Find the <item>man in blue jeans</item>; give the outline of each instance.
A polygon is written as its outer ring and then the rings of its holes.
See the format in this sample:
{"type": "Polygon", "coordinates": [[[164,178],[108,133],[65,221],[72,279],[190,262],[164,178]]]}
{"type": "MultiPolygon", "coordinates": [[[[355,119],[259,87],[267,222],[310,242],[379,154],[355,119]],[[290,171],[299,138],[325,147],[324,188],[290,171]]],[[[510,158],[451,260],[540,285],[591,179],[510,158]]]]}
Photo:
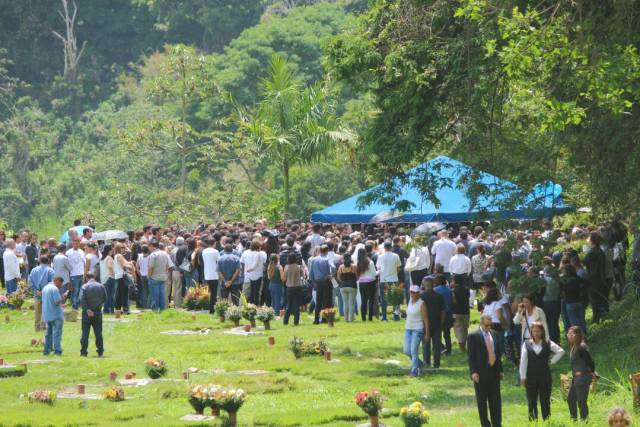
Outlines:
{"type": "Polygon", "coordinates": [[[6,247],[2,256],[4,268],[4,278],[6,285],[6,290],[7,296],[17,290],[18,280],[21,276],[19,261],[16,254],[16,242],[12,239],[8,239],[6,242],[6,247]]]}
{"type": "MultiPolygon", "coordinates": [[[[392,252],[392,245],[390,241],[384,242],[384,253],[378,257],[376,264],[377,271],[379,272],[379,285],[382,321],[387,321],[387,305],[386,292],[390,286],[395,286],[399,283],[398,273],[402,271],[402,265],[399,256],[392,252]]],[[[397,310],[396,306],[393,311],[397,310]]]]}
{"type": "Polygon", "coordinates": [[[42,291],[42,318],[46,325],[44,355],[48,355],[53,348],[55,355],[62,355],[61,340],[63,328],[63,310],[62,306],[69,294],[69,290],[62,295],[59,292],[63,285],[63,280],[60,276],[53,278],[53,283],[47,284],[42,291]]]}
{"type": "Polygon", "coordinates": [[[91,328],[93,328],[98,357],[102,357],[104,350],[102,331],[102,306],[106,301],[107,296],[105,287],[96,281],[93,274],[87,273],[88,282],[81,287],[80,294],[80,304],[82,308],[82,319],[81,356],[86,357],[88,354],[88,342],[91,328]]]}
{"type": "Polygon", "coordinates": [[[159,245],[156,241],[152,241],[148,244],[150,252],[148,266],[148,284],[151,295],[151,308],[154,310],[161,311],[165,309],[165,284],[168,279],[169,281],[169,270],[171,267],[171,261],[168,254],[164,251],[159,249],[159,245]]]}

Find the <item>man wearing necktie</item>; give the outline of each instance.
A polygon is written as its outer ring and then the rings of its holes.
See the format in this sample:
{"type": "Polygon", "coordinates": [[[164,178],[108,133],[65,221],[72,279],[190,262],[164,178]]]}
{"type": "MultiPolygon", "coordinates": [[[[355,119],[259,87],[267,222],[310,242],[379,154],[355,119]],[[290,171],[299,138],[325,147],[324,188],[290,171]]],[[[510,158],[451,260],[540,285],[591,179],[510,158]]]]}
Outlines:
{"type": "Polygon", "coordinates": [[[503,376],[501,357],[503,353],[501,342],[496,332],[491,330],[492,320],[490,315],[482,315],[480,321],[480,328],[469,335],[467,345],[470,374],[474,385],[479,414],[482,427],[501,427],[501,405],[500,382],[503,376]],[[487,405],[488,403],[491,422],[487,416],[487,405]]]}

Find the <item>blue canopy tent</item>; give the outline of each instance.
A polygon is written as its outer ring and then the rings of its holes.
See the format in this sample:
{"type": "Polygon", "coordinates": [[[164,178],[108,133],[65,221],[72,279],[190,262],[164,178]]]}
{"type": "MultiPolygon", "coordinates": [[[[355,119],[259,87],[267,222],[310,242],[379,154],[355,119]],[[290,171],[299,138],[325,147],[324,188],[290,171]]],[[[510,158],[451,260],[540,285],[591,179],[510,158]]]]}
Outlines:
{"type": "Polygon", "coordinates": [[[396,182],[394,186],[399,189],[397,199],[410,202],[413,206],[404,211],[395,210],[393,204],[375,203],[359,207],[358,202],[359,198],[368,192],[382,189],[379,185],[312,214],[311,221],[317,223],[417,223],[438,221],[443,222],[456,222],[493,219],[529,219],[549,216],[567,210],[561,197],[562,187],[549,181],[535,186],[530,193],[526,194],[516,185],[447,157],[439,156],[408,171],[409,181],[402,183],[396,182]],[[436,206],[420,194],[420,187],[424,190],[429,188],[430,184],[440,204],[436,206]],[[473,202],[466,190],[469,186],[483,189],[482,195],[473,202]],[[515,195],[525,202],[515,206],[511,202],[515,195]]]}

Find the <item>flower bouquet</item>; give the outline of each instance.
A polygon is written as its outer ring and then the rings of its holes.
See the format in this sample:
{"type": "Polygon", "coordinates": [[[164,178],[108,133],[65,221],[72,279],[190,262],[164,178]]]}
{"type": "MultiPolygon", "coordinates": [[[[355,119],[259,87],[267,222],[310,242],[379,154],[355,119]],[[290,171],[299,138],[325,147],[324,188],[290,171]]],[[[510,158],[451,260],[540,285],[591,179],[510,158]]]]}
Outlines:
{"type": "Polygon", "coordinates": [[[225,315],[227,310],[231,304],[230,300],[226,299],[219,299],[216,303],[214,307],[214,309],[216,313],[219,317],[221,322],[225,322],[225,315]]]}
{"type": "Polygon", "coordinates": [[[103,395],[106,400],[111,400],[109,401],[117,402],[124,401],[125,399],[124,391],[122,388],[118,387],[112,387],[105,391],[103,395]]]}
{"type": "Polygon", "coordinates": [[[234,305],[230,305],[227,309],[225,313],[225,317],[228,319],[232,320],[234,322],[235,326],[239,326],[239,322],[242,317],[242,312],[243,312],[241,307],[234,305]]]}
{"type": "Polygon", "coordinates": [[[354,399],[356,403],[369,417],[371,427],[378,427],[379,425],[378,416],[382,408],[383,398],[379,392],[375,390],[363,391],[356,393],[354,399]]]}
{"type": "Polygon", "coordinates": [[[20,290],[14,292],[8,296],[8,304],[10,308],[13,308],[17,310],[20,310],[26,298],[26,296],[24,292],[20,290]]]}
{"type": "Polygon", "coordinates": [[[209,293],[208,288],[202,287],[191,287],[187,292],[184,299],[184,304],[188,310],[205,310],[209,308],[209,293]]]}
{"type": "Polygon", "coordinates": [[[323,356],[328,350],[328,345],[324,339],[320,339],[316,341],[305,342],[303,338],[295,336],[291,338],[289,345],[290,348],[296,358],[300,358],[306,355],[319,355],[323,356]]]}
{"type": "Polygon", "coordinates": [[[275,318],[275,311],[270,307],[264,305],[257,308],[257,312],[256,317],[259,320],[264,323],[265,330],[270,330],[270,321],[275,318]]]}
{"type": "Polygon", "coordinates": [[[249,320],[252,328],[255,328],[255,321],[257,313],[257,306],[254,304],[248,303],[242,307],[242,317],[247,320],[249,320]]]}
{"type": "Polygon", "coordinates": [[[420,427],[428,423],[430,417],[428,412],[421,402],[415,400],[410,406],[406,407],[402,407],[400,411],[400,416],[403,422],[405,427],[420,427]]]}
{"type": "Polygon", "coordinates": [[[229,423],[232,427],[237,425],[237,412],[241,407],[244,403],[246,399],[246,393],[241,389],[228,388],[224,390],[221,394],[220,399],[220,408],[224,410],[228,413],[229,419],[229,423]]]}
{"type": "Polygon", "coordinates": [[[203,415],[205,409],[208,405],[208,397],[206,387],[202,385],[196,385],[190,390],[189,397],[189,402],[198,415],[203,415]]]}
{"type": "Polygon", "coordinates": [[[220,414],[221,405],[224,399],[225,395],[225,390],[222,386],[215,384],[210,384],[205,387],[206,401],[206,406],[210,407],[212,411],[212,416],[219,416],[220,414]]]}
{"type": "Polygon", "coordinates": [[[0,295],[0,309],[4,308],[8,308],[8,298],[4,295],[0,295]]]}
{"type": "Polygon", "coordinates": [[[330,327],[333,327],[334,325],[335,318],[337,314],[337,309],[334,307],[329,307],[321,310],[320,313],[322,319],[326,321],[330,327]]]}
{"type": "Polygon", "coordinates": [[[47,390],[40,389],[35,391],[28,393],[28,399],[30,403],[34,403],[38,402],[47,404],[52,406],[55,401],[57,396],[55,392],[47,390]]]}
{"type": "Polygon", "coordinates": [[[167,370],[164,361],[150,357],[145,362],[145,369],[147,374],[150,378],[155,379],[159,378],[165,375],[167,370]]]}

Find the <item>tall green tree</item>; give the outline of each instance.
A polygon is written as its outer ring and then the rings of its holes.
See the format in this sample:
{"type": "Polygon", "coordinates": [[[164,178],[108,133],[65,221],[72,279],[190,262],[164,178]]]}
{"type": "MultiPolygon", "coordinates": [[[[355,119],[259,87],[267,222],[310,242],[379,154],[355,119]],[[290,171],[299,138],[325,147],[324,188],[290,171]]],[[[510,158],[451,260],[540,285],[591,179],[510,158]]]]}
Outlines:
{"type": "Polygon", "coordinates": [[[292,166],[317,162],[336,149],[339,143],[353,140],[351,132],[341,127],[335,112],[335,103],[327,86],[319,83],[306,87],[300,81],[285,58],[280,55],[273,55],[267,77],[261,81],[261,100],[252,116],[245,116],[242,112],[240,124],[246,128],[254,144],[257,154],[266,157],[281,168],[283,183],[284,213],[290,212],[290,171],[292,166]]]}

